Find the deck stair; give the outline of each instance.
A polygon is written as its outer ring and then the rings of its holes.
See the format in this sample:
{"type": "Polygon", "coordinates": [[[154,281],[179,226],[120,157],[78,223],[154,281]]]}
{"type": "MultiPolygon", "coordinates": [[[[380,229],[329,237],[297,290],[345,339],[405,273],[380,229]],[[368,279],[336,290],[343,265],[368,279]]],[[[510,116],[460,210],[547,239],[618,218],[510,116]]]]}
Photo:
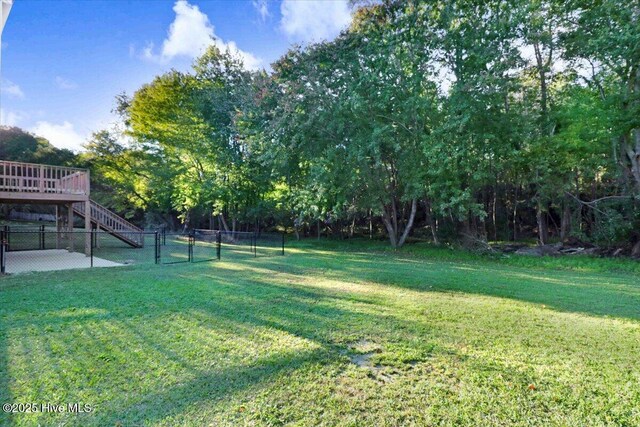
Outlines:
{"type": "MultiPolygon", "coordinates": [[[[143,230],[137,227],[111,211],[105,207],[90,199],[90,215],[91,221],[96,227],[105,231],[120,240],[136,248],[140,248],[144,246],[144,238],[143,230]]],[[[74,213],[84,218],[85,216],[85,203],[74,203],[73,206],[74,213]]]]}
{"type": "MultiPolygon", "coordinates": [[[[98,229],[103,230],[120,240],[133,247],[140,248],[144,246],[144,236],[143,231],[103,206],[90,199],[90,172],[86,169],[40,164],[0,160],[0,203],[37,204],[54,204],[58,207],[73,207],[66,211],[69,215],[66,222],[68,227],[73,225],[73,213],[83,217],[87,230],[92,224],[98,229]],[[91,209],[86,216],[85,209],[91,209]]],[[[89,256],[91,249],[91,239],[88,233],[85,239],[85,253],[89,256]]],[[[56,208],[56,219],[57,225],[61,224],[59,210],[56,208]]]]}

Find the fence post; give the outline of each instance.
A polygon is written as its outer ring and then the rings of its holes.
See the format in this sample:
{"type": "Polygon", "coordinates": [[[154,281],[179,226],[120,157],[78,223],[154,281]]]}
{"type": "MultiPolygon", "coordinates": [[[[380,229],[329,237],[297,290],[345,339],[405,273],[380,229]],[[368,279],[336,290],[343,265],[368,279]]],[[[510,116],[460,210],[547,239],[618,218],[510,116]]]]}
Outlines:
{"type": "Polygon", "coordinates": [[[285,254],[285,234],[283,231],[282,236],[282,250],[281,255],[284,256],[285,254]]]}
{"type": "Polygon", "coordinates": [[[188,243],[188,262],[193,262],[193,245],[195,244],[195,240],[194,236],[190,235],[189,234],[188,243]]]}
{"type": "Polygon", "coordinates": [[[40,249],[43,250],[45,249],[45,227],[46,226],[42,225],[40,227],[40,249]]]}
{"type": "Polygon", "coordinates": [[[218,231],[216,237],[216,247],[217,259],[220,260],[221,258],[221,235],[220,231],[218,231]]]}
{"type": "Polygon", "coordinates": [[[162,257],[161,240],[162,239],[158,238],[158,264],[161,264],[162,262],[162,257]]]}
{"type": "Polygon", "coordinates": [[[155,264],[158,264],[159,258],[159,243],[160,245],[159,239],[159,235],[157,229],[154,234],[154,256],[155,264]]]}
{"type": "Polygon", "coordinates": [[[0,233],[0,274],[5,274],[6,267],[5,264],[6,259],[5,256],[5,245],[6,231],[3,229],[0,233]]]}
{"type": "MultiPolygon", "coordinates": [[[[94,265],[94,246],[93,244],[90,244],[90,265],[92,269],[94,265]]],[[[93,229],[92,228],[90,232],[89,230],[90,236],[90,243],[92,243],[94,241],[95,237],[95,230],[93,229]]]]}

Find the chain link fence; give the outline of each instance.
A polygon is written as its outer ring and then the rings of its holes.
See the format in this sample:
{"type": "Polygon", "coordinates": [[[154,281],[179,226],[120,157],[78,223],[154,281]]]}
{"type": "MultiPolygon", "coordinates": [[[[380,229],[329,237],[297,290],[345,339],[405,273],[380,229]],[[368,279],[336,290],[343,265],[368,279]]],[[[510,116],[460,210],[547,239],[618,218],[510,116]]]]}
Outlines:
{"type": "Polygon", "coordinates": [[[240,259],[244,257],[251,257],[284,255],[285,247],[284,234],[275,233],[227,232],[226,231],[197,229],[189,233],[174,233],[163,230],[131,233],[112,233],[97,230],[61,231],[43,225],[34,227],[6,226],[0,228],[0,273],[9,274],[33,271],[46,271],[78,268],[113,267],[128,265],[194,263],[225,259],[240,259]],[[131,242],[142,242],[136,246],[131,242]]]}
{"type": "Polygon", "coordinates": [[[267,256],[284,255],[285,245],[284,233],[262,232],[258,233],[254,232],[246,232],[200,229],[196,229],[192,232],[197,247],[199,242],[201,247],[206,243],[218,245],[220,251],[225,257],[231,257],[254,256],[252,257],[267,256]]]}

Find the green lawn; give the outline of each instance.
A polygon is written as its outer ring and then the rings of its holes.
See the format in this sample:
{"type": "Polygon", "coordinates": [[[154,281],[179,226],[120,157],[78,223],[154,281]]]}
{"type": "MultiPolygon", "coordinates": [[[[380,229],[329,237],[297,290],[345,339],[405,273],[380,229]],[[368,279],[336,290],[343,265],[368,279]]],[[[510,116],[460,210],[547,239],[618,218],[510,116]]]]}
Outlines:
{"type": "Polygon", "coordinates": [[[1,425],[193,426],[216,425],[479,425],[640,426],[640,282],[637,263],[588,259],[536,260],[514,257],[498,260],[416,245],[396,254],[380,244],[331,242],[320,244],[308,241],[289,248],[285,257],[230,256],[220,261],[159,266],[149,265],[26,275],[0,278],[0,402],[87,403],[95,407],[90,414],[0,414],[1,425]]]}

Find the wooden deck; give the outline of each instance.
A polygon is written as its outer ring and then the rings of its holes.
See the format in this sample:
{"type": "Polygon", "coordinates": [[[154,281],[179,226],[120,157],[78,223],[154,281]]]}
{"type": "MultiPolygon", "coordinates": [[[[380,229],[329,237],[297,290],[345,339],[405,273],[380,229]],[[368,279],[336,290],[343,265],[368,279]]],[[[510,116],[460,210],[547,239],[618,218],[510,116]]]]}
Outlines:
{"type": "MultiPolygon", "coordinates": [[[[45,204],[56,204],[56,228],[60,231],[64,225],[60,214],[61,209],[65,209],[67,218],[65,226],[71,230],[73,226],[74,213],[84,219],[85,225],[85,230],[89,231],[92,224],[134,247],[143,247],[144,243],[142,230],[109,210],[90,199],[90,170],[40,164],[26,163],[0,160],[0,203],[45,204]]],[[[90,254],[90,233],[86,233],[85,253],[90,254]]]]}
{"type": "Polygon", "coordinates": [[[11,203],[54,204],[88,201],[90,196],[89,170],[48,165],[6,161],[0,161],[0,202],[11,203]]]}

